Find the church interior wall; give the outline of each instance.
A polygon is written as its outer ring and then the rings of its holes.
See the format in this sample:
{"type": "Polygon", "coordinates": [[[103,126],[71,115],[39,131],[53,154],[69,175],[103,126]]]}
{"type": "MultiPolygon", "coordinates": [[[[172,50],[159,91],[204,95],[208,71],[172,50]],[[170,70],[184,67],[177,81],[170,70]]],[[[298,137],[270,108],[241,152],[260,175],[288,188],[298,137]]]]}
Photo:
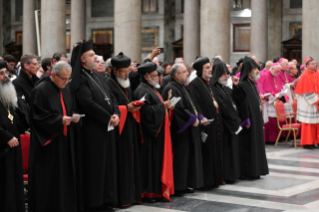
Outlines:
{"type": "MultiPolygon", "coordinates": [[[[283,15],[282,20],[282,41],[285,41],[291,39],[293,35],[292,34],[292,30],[291,25],[296,24],[302,24],[302,10],[301,8],[297,9],[291,9],[290,6],[290,0],[283,0],[283,4],[282,11],[283,15]]],[[[300,38],[298,39],[303,39],[301,38],[300,38]]]]}

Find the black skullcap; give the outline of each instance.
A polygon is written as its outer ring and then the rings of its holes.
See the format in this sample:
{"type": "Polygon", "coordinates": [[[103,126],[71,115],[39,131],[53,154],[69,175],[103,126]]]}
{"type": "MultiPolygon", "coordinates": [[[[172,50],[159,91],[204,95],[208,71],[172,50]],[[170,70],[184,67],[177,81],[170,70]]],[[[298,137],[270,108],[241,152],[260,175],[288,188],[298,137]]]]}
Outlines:
{"type": "Polygon", "coordinates": [[[212,74],[213,75],[210,81],[211,84],[213,85],[217,83],[220,77],[224,74],[226,73],[224,72],[228,72],[228,69],[225,63],[218,58],[217,57],[214,61],[213,69],[212,74]]]}
{"type": "Polygon", "coordinates": [[[5,68],[7,69],[7,64],[4,60],[0,60],[0,69],[5,68]]]}
{"type": "Polygon", "coordinates": [[[158,75],[163,75],[164,71],[164,68],[160,66],[157,66],[157,69],[158,75]]]}
{"type": "Polygon", "coordinates": [[[142,75],[148,74],[154,71],[157,71],[157,65],[153,62],[146,62],[148,63],[144,63],[138,67],[138,72],[142,75]]]}
{"type": "Polygon", "coordinates": [[[246,56],[244,59],[243,65],[241,70],[240,81],[241,81],[247,78],[249,73],[250,73],[253,68],[259,68],[259,64],[258,64],[251,58],[246,56]]]}
{"type": "Polygon", "coordinates": [[[241,64],[239,63],[243,63],[244,59],[242,58],[241,57],[237,63],[236,62],[237,67],[241,64]]]}
{"type": "Polygon", "coordinates": [[[206,57],[198,57],[195,62],[194,61],[193,67],[197,72],[196,71],[197,76],[201,77],[202,76],[203,66],[204,65],[208,63],[209,63],[209,59],[206,57]]]}
{"type": "Polygon", "coordinates": [[[122,68],[126,68],[130,66],[131,64],[131,59],[123,54],[121,51],[117,56],[112,57],[111,62],[112,66],[117,69],[122,68]]]}
{"type": "Polygon", "coordinates": [[[73,92],[77,90],[78,87],[80,82],[81,66],[81,56],[88,51],[93,50],[93,43],[91,42],[85,42],[78,45],[73,49],[72,54],[71,62],[72,72],[72,78],[71,87],[73,92]]]}

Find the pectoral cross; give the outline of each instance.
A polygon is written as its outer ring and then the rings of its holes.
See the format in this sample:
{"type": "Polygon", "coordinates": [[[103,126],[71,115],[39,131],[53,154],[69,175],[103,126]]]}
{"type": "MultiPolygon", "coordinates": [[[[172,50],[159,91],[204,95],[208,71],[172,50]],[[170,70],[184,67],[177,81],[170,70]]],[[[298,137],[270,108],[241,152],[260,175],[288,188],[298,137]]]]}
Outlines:
{"type": "Polygon", "coordinates": [[[9,114],[8,117],[10,121],[11,119],[11,124],[13,124],[13,121],[14,117],[10,112],[9,110],[9,114]]]}
{"type": "Polygon", "coordinates": [[[105,101],[107,101],[110,106],[110,100],[106,95],[105,97],[105,101]]]}

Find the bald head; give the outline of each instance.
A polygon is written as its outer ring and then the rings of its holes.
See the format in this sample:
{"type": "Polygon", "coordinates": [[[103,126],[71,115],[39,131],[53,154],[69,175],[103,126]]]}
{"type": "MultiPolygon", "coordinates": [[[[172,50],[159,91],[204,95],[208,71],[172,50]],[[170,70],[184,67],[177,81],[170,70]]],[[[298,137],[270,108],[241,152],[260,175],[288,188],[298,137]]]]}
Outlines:
{"type": "Polygon", "coordinates": [[[265,70],[269,71],[271,67],[273,64],[273,62],[271,61],[267,61],[265,65],[265,70]]]}

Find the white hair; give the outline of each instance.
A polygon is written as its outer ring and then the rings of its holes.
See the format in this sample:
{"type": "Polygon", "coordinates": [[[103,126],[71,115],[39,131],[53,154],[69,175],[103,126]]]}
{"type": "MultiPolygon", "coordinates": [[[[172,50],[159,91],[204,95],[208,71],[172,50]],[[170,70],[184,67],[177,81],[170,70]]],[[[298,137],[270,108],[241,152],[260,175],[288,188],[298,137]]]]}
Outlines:
{"type": "Polygon", "coordinates": [[[283,60],[279,63],[282,64],[286,61],[288,62],[288,60],[286,59],[283,60]]]}
{"type": "Polygon", "coordinates": [[[104,64],[104,60],[103,56],[97,55],[95,56],[97,56],[97,60],[100,61],[101,64],[103,62],[104,64]]]}
{"type": "Polygon", "coordinates": [[[177,57],[174,62],[174,64],[180,63],[179,60],[183,60],[183,58],[181,57],[177,57]]]}
{"type": "Polygon", "coordinates": [[[154,57],[152,62],[157,61],[155,60],[159,61],[160,60],[156,57],[154,57]]]}

